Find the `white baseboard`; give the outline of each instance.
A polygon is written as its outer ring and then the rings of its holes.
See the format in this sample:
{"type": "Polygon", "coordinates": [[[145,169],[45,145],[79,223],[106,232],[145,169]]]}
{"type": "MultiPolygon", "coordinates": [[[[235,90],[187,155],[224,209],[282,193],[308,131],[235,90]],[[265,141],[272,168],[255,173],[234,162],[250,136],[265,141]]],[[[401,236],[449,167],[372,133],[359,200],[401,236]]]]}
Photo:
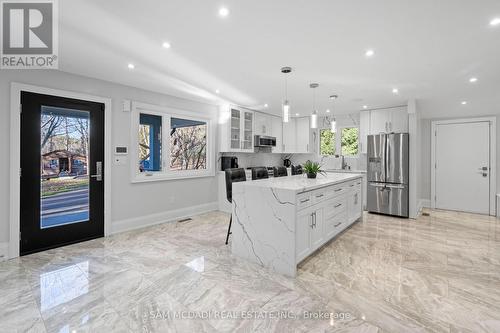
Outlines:
{"type": "Polygon", "coordinates": [[[3,261],[7,260],[9,255],[9,243],[5,242],[1,243],[0,244],[0,262],[3,261]]]}
{"type": "Polygon", "coordinates": [[[128,231],[158,224],[175,221],[195,215],[217,210],[219,206],[217,201],[211,203],[194,206],[148,215],[140,217],[117,221],[113,221],[112,226],[112,234],[128,231]]]}

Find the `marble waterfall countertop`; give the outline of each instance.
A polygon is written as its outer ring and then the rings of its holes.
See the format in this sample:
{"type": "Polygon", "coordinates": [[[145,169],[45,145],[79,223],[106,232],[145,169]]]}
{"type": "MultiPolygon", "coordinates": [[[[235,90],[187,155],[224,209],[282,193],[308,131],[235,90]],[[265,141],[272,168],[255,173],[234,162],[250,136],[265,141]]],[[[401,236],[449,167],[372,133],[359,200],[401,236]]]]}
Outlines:
{"type": "Polygon", "coordinates": [[[323,187],[333,185],[362,177],[362,174],[354,173],[332,173],[331,172],[324,174],[318,174],[316,179],[308,179],[305,174],[285,177],[273,177],[265,179],[243,182],[233,183],[233,189],[249,186],[254,187],[268,188],[280,190],[291,191],[298,193],[314,190],[323,187]]]}

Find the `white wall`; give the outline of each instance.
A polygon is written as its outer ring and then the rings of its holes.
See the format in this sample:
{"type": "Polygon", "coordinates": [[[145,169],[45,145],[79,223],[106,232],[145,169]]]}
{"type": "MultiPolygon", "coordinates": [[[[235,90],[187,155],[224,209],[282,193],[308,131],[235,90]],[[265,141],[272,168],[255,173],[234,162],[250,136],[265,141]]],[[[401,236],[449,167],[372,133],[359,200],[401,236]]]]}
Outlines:
{"type": "MultiPolygon", "coordinates": [[[[6,70],[1,72],[0,81],[0,156],[4,157],[0,161],[0,242],[8,241],[9,229],[9,149],[10,141],[9,137],[10,109],[10,82],[17,82],[83,93],[111,98],[113,103],[112,128],[112,146],[121,145],[130,146],[129,138],[130,134],[130,113],[122,112],[122,100],[127,99],[203,113],[212,117],[216,120],[218,110],[216,106],[190,101],[108,82],[56,71],[46,70],[6,70]]],[[[130,179],[130,170],[129,165],[119,166],[112,165],[112,214],[113,225],[118,225],[120,221],[129,220],[126,227],[142,223],[141,218],[151,214],[159,218],[170,215],[164,213],[194,206],[207,206],[217,202],[217,185],[216,178],[212,177],[138,184],[131,184],[130,179]]],[[[150,217],[147,221],[152,222],[150,217]]]]}

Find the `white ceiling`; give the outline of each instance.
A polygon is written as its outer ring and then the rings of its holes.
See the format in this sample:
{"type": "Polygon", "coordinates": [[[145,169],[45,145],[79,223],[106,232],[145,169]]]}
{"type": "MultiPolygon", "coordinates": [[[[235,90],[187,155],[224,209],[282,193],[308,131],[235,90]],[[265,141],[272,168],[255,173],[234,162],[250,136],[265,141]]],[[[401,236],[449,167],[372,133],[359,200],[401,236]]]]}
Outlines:
{"type": "Polygon", "coordinates": [[[404,104],[410,98],[416,97],[425,117],[467,116],[500,113],[500,26],[490,27],[489,20],[500,15],[500,1],[496,0],[342,0],[291,1],[287,0],[228,0],[224,2],[208,0],[149,0],[143,1],[103,0],[59,0],[61,22],[60,31],[60,66],[61,70],[187,98],[215,102],[220,97],[241,105],[257,109],[268,103],[270,112],[279,113],[284,91],[284,78],[280,71],[281,66],[291,66],[295,70],[289,76],[289,96],[293,113],[310,114],[312,107],[312,93],[308,83],[318,82],[317,103],[320,113],[333,106],[335,114],[355,112],[366,104],[371,108],[404,104]],[[231,14],[226,18],[219,17],[218,10],[223,4],[229,8],[231,14]],[[371,47],[377,54],[368,60],[363,53],[371,47]],[[340,95],[334,106],[327,96],[333,93],[340,95]],[[161,47],[162,41],[169,41],[173,47],[167,50],[161,47]],[[480,80],[475,85],[467,82],[472,75],[480,80]],[[399,88],[399,95],[391,94],[392,87],[399,88]],[[135,70],[128,70],[127,63],[135,63],[135,70]],[[467,106],[460,105],[462,100],[468,100],[467,106]],[[217,88],[222,92],[218,96],[214,93],[217,88]]]}

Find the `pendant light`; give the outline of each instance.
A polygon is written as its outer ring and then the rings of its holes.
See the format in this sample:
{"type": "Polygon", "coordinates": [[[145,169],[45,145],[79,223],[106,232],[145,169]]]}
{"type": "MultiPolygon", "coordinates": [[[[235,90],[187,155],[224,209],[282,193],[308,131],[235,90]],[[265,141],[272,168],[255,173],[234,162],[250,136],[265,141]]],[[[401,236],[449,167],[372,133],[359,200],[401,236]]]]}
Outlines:
{"type": "Polygon", "coordinates": [[[315,100],[315,89],[320,85],[317,83],[311,83],[310,86],[311,89],[313,89],[313,108],[311,116],[311,120],[310,124],[312,129],[317,129],[318,127],[318,113],[316,109],[315,100]]]}
{"type": "MultiPolygon", "coordinates": [[[[283,122],[288,123],[290,118],[290,105],[288,99],[287,83],[287,79],[286,75],[285,76],[285,96],[282,108],[283,108],[283,122]]],[[[291,67],[283,67],[282,66],[281,71],[283,74],[288,74],[291,73],[292,69],[291,67]]]]}
{"type": "MultiPolygon", "coordinates": [[[[335,116],[332,115],[332,120],[330,121],[331,129],[331,133],[335,133],[336,131],[336,121],[335,116]]],[[[330,100],[335,101],[338,97],[338,95],[330,95],[330,100]]],[[[332,110],[334,110],[333,104],[332,106],[332,110]]]]}

